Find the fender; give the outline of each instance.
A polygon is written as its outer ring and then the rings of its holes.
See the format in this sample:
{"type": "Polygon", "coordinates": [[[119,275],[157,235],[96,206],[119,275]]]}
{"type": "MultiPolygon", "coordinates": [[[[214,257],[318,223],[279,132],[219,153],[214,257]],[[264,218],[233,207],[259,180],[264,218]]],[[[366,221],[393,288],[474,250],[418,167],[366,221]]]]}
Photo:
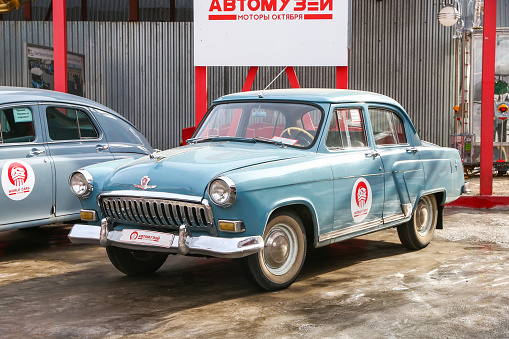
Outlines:
{"type": "Polygon", "coordinates": [[[424,171],[420,159],[419,160],[399,161],[395,162],[392,169],[392,173],[399,197],[403,212],[410,209],[402,207],[412,203],[412,211],[420,192],[424,189],[424,171]]]}
{"type": "Polygon", "coordinates": [[[313,243],[315,247],[318,243],[318,238],[320,229],[320,225],[318,220],[317,213],[315,207],[312,202],[305,198],[301,197],[296,197],[294,198],[289,198],[281,200],[276,202],[270,212],[266,214],[264,230],[268,223],[270,218],[275,211],[279,209],[287,207],[291,207],[295,205],[304,205],[308,208],[311,213],[311,217],[313,224],[313,243]]]}

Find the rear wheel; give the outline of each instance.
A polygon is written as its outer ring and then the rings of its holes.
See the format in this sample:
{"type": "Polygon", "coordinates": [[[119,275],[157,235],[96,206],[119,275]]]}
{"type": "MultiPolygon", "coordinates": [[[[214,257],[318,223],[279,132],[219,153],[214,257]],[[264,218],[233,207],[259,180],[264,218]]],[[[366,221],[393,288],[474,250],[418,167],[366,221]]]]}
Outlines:
{"type": "Polygon", "coordinates": [[[106,249],[109,258],[111,262],[118,270],[127,275],[140,275],[153,273],[159,269],[163,265],[167,258],[167,254],[143,251],[131,250],[112,246],[108,246],[106,249]]]}
{"type": "Polygon", "coordinates": [[[409,249],[416,250],[426,247],[430,242],[437,224],[438,213],[436,199],[434,195],[427,195],[420,198],[414,211],[411,220],[404,224],[398,226],[397,229],[399,238],[403,245],[409,249]]]}
{"type": "Polygon", "coordinates": [[[264,249],[256,254],[243,258],[243,267],[249,278],[254,284],[261,288],[269,291],[283,289],[291,285],[298,275],[304,263],[307,248],[305,232],[302,222],[299,217],[291,212],[287,211],[284,213],[279,213],[272,217],[267,225],[263,236],[265,244],[264,249]]]}

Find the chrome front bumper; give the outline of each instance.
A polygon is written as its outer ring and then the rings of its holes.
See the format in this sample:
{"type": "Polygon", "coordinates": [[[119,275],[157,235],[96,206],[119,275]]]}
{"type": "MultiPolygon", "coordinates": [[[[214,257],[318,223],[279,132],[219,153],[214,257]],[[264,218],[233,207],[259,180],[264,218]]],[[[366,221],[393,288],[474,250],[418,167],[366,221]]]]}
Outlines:
{"type": "MultiPolygon", "coordinates": [[[[163,247],[147,244],[133,244],[120,241],[122,231],[114,230],[110,222],[103,220],[100,227],[96,226],[77,224],[73,226],[68,236],[73,243],[93,244],[105,246],[115,246],[129,249],[187,255],[186,254],[216,257],[221,258],[240,258],[257,253],[263,249],[264,245],[263,237],[255,236],[236,238],[225,238],[210,236],[190,236],[186,225],[180,225],[179,234],[174,236],[170,247],[163,247]]],[[[153,232],[155,233],[166,234],[161,232],[153,232]]]]}

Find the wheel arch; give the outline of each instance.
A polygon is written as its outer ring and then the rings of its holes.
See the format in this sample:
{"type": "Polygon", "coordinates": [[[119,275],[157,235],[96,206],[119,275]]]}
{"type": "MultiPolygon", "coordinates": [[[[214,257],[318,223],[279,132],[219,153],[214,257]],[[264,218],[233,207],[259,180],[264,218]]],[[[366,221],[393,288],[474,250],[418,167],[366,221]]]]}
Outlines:
{"type": "Polygon", "coordinates": [[[310,202],[306,201],[293,201],[291,202],[286,202],[280,204],[276,207],[268,214],[265,224],[264,229],[273,216],[277,213],[283,213],[285,210],[290,211],[297,215],[301,220],[303,224],[306,234],[306,238],[309,245],[316,246],[318,239],[318,232],[319,226],[315,208],[310,202]]]}
{"type": "Polygon", "coordinates": [[[421,197],[428,195],[434,195],[436,200],[437,206],[437,222],[436,229],[443,229],[443,212],[444,206],[446,199],[446,190],[444,189],[436,189],[438,190],[426,191],[427,192],[421,191],[416,200],[413,206],[414,210],[417,204],[417,203],[421,197]]]}

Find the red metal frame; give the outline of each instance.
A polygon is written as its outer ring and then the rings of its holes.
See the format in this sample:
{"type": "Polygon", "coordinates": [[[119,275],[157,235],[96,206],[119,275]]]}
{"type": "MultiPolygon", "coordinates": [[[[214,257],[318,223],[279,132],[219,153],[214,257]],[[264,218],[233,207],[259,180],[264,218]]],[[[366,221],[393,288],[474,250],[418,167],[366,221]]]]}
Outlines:
{"type": "Polygon", "coordinates": [[[300,83],[299,85],[298,79],[296,75],[295,69],[292,67],[286,67],[286,69],[285,70],[289,80],[291,88],[300,88],[300,83]]]}
{"type": "Polygon", "coordinates": [[[138,21],[139,21],[139,0],[129,0],[129,21],[133,22],[138,21]]]}
{"type": "Polygon", "coordinates": [[[23,7],[24,7],[24,17],[26,21],[31,21],[32,17],[32,10],[31,3],[29,2],[27,3],[25,3],[23,7]]]}
{"type": "Polygon", "coordinates": [[[496,22],[497,0],[484,0],[483,49],[482,74],[482,92],[481,115],[481,141],[480,164],[480,195],[492,195],[493,175],[493,136],[494,126],[493,122],[494,118],[494,90],[495,68],[496,34],[496,22]]]}
{"type": "Polygon", "coordinates": [[[348,89],[348,66],[337,66],[336,69],[336,88],[339,89],[348,89]]]}
{"type": "Polygon", "coordinates": [[[54,64],[55,68],[54,79],[55,84],[54,89],[61,92],[68,92],[67,81],[67,37],[66,8],[66,0],[53,0],[53,34],[54,56],[54,64]]]}
{"type": "Polygon", "coordinates": [[[250,91],[251,90],[259,67],[253,66],[251,66],[247,76],[243,87],[242,92],[250,91]]]}
{"type": "Polygon", "coordinates": [[[205,115],[207,111],[208,107],[207,96],[208,98],[207,71],[207,66],[195,66],[195,126],[198,126],[201,121],[205,115]]]}

